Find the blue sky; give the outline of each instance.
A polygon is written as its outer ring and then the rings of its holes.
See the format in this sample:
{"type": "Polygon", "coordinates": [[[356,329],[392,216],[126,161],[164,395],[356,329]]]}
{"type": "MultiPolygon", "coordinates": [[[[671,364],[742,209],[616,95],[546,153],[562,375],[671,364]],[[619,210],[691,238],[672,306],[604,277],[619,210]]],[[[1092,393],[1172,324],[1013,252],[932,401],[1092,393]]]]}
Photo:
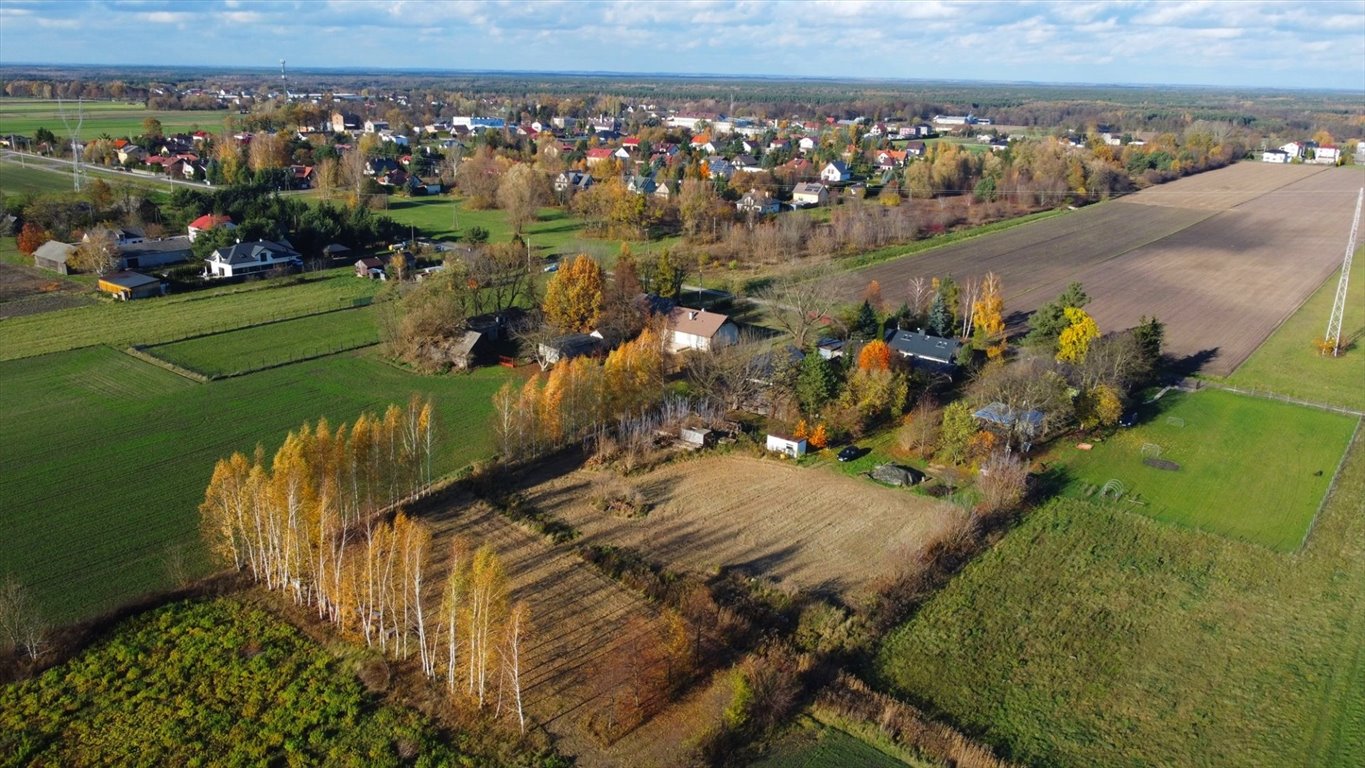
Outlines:
{"type": "Polygon", "coordinates": [[[275,66],[282,56],[294,67],[576,70],[1109,83],[1195,84],[1356,90],[1365,98],[1365,0],[1316,0],[1309,2],[1194,0],[1163,2],[1149,0],[976,2],[848,0],[497,0],[273,1],[259,0],[0,0],[0,62],[238,66],[275,66]]]}

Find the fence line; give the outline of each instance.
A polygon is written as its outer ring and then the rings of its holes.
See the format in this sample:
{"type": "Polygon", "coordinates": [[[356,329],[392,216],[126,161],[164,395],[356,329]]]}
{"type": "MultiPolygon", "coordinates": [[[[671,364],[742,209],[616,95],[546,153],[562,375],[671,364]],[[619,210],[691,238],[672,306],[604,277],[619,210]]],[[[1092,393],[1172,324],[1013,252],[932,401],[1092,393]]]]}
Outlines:
{"type": "Polygon", "coordinates": [[[1250,390],[1206,381],[1206,386],[1234,393],[1257,398],[1274,400],[1307,407],[1359,417],[1365,417],[1365,412],[1340,406],[1294,398],[1265,390],[1250,390]]]}
{"type": "Polygon", "coordinates": [[[1300,543],[1299,552],[1303,549],[1312,535],[1324,509],[1329,500],[1335,496],[1338,481],[1347,459],[1356,443],[1364,419],[1358,419],[1352,434],[1333,474],[1328,487],[1300,543]]]}

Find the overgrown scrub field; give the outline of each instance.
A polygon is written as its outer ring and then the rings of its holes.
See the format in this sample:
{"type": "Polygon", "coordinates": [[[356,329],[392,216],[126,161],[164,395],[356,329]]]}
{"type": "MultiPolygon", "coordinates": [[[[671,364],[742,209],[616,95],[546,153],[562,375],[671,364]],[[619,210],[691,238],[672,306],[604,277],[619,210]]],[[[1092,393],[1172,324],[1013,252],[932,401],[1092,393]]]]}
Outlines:
{"type": "Polygon", "coordinates": [[[0,331],[5,343],[0,346],[0,360],[8,360],[98,344],[121,346],[166,342],[215,331],[240,328],[272,320],[297,317],[348,307],[371,298],[378,289],[374,282],[355,278],[352,271],[344,269],[309,276],[302,284],[293,284],[290,278],[256,282],[172,296],[126,302],[105,301],[95,305],[3,320],[0,331]]]}
{"type": "Polygon", "coordinates": [[[237,374],[376,343],[379,339],[374,307],[368,307],[318,314],[229,332],[212,334],[148,348],[147,352],[184,368],[212,377],[237,374]]]}
{"type": "MultiPolygon", "coordinates": [[[[637,665],[630,651],[655,624],[658,611],[641,597],[594,570],[574,554],[569,543],[555,546],[511,522],[486,505],[457,493],[423,500],[411,510],[434,527],[432,552],[446,554],[455,535],[468,537],[475,545],[486,543],[495,549],[507,573],[511,600],[527,600],[534,629],[526,649],[523,696],[527,710],[556,737],[559,748],[569,754],[600,753],[602,745],[588,732],[591,721],[603,722],[614,701],[627,695],[621,690],[609,691],[610,681],[624,682],[637,665]]],[[[632,768],[639,764],[637,755],[623,755],[618,763],[605,756],[593,765],[632,768]]]]}
{"type": "Polygon", "coordinates": [[[1221,766],[1356,766],[1365,763],[1365,440],[1356,438],[1340,478],[1304,549],[1293,556],[1073,499],[1057,499],[1038,510],[972,564],[884,643],[877,662],[882,684],[894,692],[927,705],[1000,747],[1008,757],[1031,764],[1074,766],[1216,765],[1221,766]]]}
{"type": "Polygon", "coordinates": [[[1360,248],[1354,254],[1342,329],[1343,343],[1349,344],[1346,354],[1335,358],[1321,356],[1311,342],[1322,336],[1332,309],[1341,270],[1332,274],[1302,307],[1272,334],[1227,380],[1228,385],[1272,392],[1277,394],[1365,411],[1365,335],[1365,248],[1360,248]]]}
{"type": "Polygon", "coordinates": [[[846,591],[889,569],[892,559],[910,558],[966,517],[961,508],[907,491],[887,488],[820,468],[801,468],[778,460],[733,456],[704,456],[670,463],[648,473],[626,477],[620,481],[639,490],[651,508],[644,517],[628,518],[599,510],[593,502],[594,485],[611,477],[606,471],[582,470],[548,480],[528,490],[529,502],[580,530],[584,544],[607,544],[633,548],[671,569],[709,575],[722,566],[810,589],[846,591]]]}
{"type": "Polygon", "coordinates": [[[1007,311],[1027,312],[1054,298],[1073,279],[1083,283],[1093,302],[1087,307],[1104,331],[1134,326],[1142,315],[1155,315],[1167,325],[1167,351],[1208,374],[1229,375],[1335,268],[1348,235],[1355,194],[1365,178],[1360,169],[1242,163],[1145,190],[1129,197],[975,238],[858,271],[858,283],[876,279],[893,307],[905,298],[912,278],[951,274],[960,279],[996,272],[1003,279],[1007,311]]]}
{"type": "MultiPolygon", "coordinates": [[[[287,624],[257,609],[228,598],[210,601],[176,603],[125,621],[105,640],[37,678],[0,688],[0,765],[93,766],[127,764],[154,765],[451,765],[462,758],[417,711],[382,703],[366,692],[347,662],[331,656],[287,624]]],[[[481,755],[479,765],[498,763],[481,755]]]]}
{"type": "Polygon", "coordinates": [[[1107,502],[1162,520],[1209,531],[1290,553],[1300,546],[1333,479],[1335,471],[1358,423],[1356,417],[1215,390],[1188,393],[1172,392],[1141,409],[1143,424],[1118,432],[1084,452],[1070,443],[1058,447],[1058,461],[1068,478],[1067,495],[1107,502]],[[1150,466],[1143,460],[1158,457],[1179,466],[1174,471],[1150,466]],[[1118,500],[1104,487],[1114,479],[1122,485],[1118,500]]]}
{"type": "MultiPolygon", "coordinates": [[[[114,137],[140,135],[143,131],[143,122],[148,116],[160,120],[165,133],[197,130],[220,131],[229,111],[202,111],[148,110],[140,103],[98,101],[85,101],[80,106],[83,117],[81,132],[84,137],[96,137],[104,133],[114,137]]],[[[76,115],[76,102],[67,100],[60,107],[55,100],[4,97],[0,99],[0,134],[18,134],[30,137],[41,127],[47,128],[59,137],[67,135],[61,108],[65,109],[67,118],[74,126],[76,115]]]]}
{"type": "Polygon", "coordinates": [[[324,416],[335,424],[407,399],[413,393],[431,397],[438,413],[438,440],[432,468],[440,476],[493,452],[487,428],[492,395],[508,375],[504,368],[481,369],[467,376],[420,377],[383,363],[369,351],[342,354],[201,385],[102,345],[0,364],[7,404],[0,430],[6,465],[0,476],[0,506],[7,528],[0,540],[0,563],[30,587],[49,621],[64,622],[90,616],[143,593],[172,584],[172,564],[184,554],[186,576],[198,575],[205,567],[198,536],[198,506],[216,461],[236,450],[251,452],[258,443],[272,452],[289,430],[324,416]]]}

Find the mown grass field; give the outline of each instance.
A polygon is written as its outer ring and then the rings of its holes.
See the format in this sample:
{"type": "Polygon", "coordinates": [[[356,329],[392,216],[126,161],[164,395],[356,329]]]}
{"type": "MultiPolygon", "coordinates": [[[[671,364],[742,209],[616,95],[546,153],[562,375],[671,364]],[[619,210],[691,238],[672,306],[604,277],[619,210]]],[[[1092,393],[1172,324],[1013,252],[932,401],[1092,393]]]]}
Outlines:
{"type": "MultiPolygon", "coordinates": [[[[101,765],[472,765],[418,711],[382,702],[367,691],[354,672],[365,653],[353,651],[351,659],[334,657],[288,624],[256,608],[232,599],[174,603],[123,622],[108,638],[36,678],[0,688],[0,765],[96,766],[101,765]]],[[[497,755],[479,755],[477,765],[501,765],[497,755]]]]}
{"type": "Polygon", "coordinates": [[[349,268],[310,274],[302,284],[294,284],[291,278],[255,282],[148,300],[125,302],[104,301],[96,305],[5,320],[0,329],[5,344],[0,345],[0,360],[13,359],[96,344],[120,346],[166,342],[211,332],[349,307],[373,296],[378,289],[376,282],[356,279],[349,268]]]}
{"type": "Polygon", "coordinates": [[[7,196],[69,192],[73,191],[71,176],[7,161],[0,162],[0,192],[7,196]]]}
{"type": "Polygon", "coordinates": [[[191,576],[206,568],[199,544],[197,506],[216,460],[238,450],[249,452],[259,443],[272,452],[290,429],[323,416],[335,423],[406,400],[413,392],[432,397],[438,416],[439,443],[432,468],[439,474],[450,472],[492,452],[488,422],[492,395],[509,374],[504,368],[481,369],[468,376],[415,376],[378,360],[374,349],[337,355],[201,385],[105,346],[94,347],[0,363],[7,404],[0,428],[5,460],[0,479],[0,504],[6,531],[0,539],[0,571],[11,571],[33,591],[50,620],[62,622],[86,617],[143,593],[170,585],[168,562],[178,549],[187,556],[191,576]]]}
{"type": "Polygon", "coordinates": [[[212,377],[238,374],[376,343],[379,339],[374,307],[366,307],[319,314],[238,330],[202,336],[147,348],[148,353],[186,369],[212,377]]]}
{"type": "Polygon", "coordinates": [[[1351,344],[1346,354],[1335,358],[1321,356],[1312,343],[1323,335],[1331,312],[1341,270],[1333,275],[1227,379],[1228,385],[1272,392],[1300,399],[1365,410],[1365,248],[1360,248],[1354,255],[1342,329],[1344,340],[1351,344]]]}
{"type": "Polygon", "coordinates": [[[1103,487],[1113,479],[1123,484],[1122,498],[1112,504],[1162,520],[1289,552],[1300,547],[1358,421],[1356,417],[1216,390],[1191,393],[1171,392],[1140,410],[1143,421],[1137,427],[1121,430],[1088,451],[1078,450],[1073,441],[1057,446],[1054,465],[1064,468],[1069,496],[1099,501],[1103,487]],[[1144,465],[1143,446],[1159,446],[1160,458],[1177,463],[1180,469],[1172,471],[1144,465]]]}
{"type": "MultiPolygon", "coordinates": [[[[80,130],[83,138],[94,138],[106,133],[115,138],[142,134],[144,118],[153,117],[161,121],[165,133],[197,130],[220,131],[229,111],[183,111],[149,110],[141,103],[101,101],[83,101],[79,107],[84,119],[80,130]]],[[[61,138],[68,135],[62,116],[63,107],[69,121],[75,126],[77,104],[73,101],[65,101],[61,106],[54,100],[0,97],[0,135],[17,134],[31,138],[38,128],[45,127],[61,138]]]]}
{"type": "Polygon", "coordinates": [[[803,716],[791,727],[775,739],[767,755],[751,764],[749,768],[854,768],[929,768],[932,763],[901,758],[893,755],[837,727],[803,716]]]}
{"type": "Polygon", "coordinates": [[[883,645],[877,663],[883,686],[935,710],[1026,764],[1057,766],[1141,766],[1160,765],[1345,767],[1365,764],[1365,441],[1355,440],[1342,474],[1303,551],[1288,555],[1074,499],[1058,499],[1044,506],[968,567],[883,645]]]}

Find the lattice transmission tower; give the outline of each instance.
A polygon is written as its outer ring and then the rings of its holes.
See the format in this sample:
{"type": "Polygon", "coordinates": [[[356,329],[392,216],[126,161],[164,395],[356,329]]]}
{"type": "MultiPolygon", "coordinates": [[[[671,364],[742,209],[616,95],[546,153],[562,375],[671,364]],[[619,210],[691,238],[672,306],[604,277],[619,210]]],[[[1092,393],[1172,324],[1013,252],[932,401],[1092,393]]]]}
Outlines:
{"type": "Polygon", "coordinates": [[[83,102],[79,96],[76,111],[76,124],[74,130],[67,115],[62,101],[59,96],[58,102],[61,118],[71,140],[73,171],[73,182],[76,193],[81,191],[83,178],[80,158],[83,146],[80,142],[80,130],[83,123],[83,102]]]}
{"type": "Polygon", "coordinates": [[[1350,273],[1359,227],[1362,204],[1365,199],[1365,187],[1358,192],[1356,207],[1346,249],[1332,312],[1324,339],[1331,348],[1332,356],[1338,356],[1341,351],[1341,335],[1350,273]]]}

